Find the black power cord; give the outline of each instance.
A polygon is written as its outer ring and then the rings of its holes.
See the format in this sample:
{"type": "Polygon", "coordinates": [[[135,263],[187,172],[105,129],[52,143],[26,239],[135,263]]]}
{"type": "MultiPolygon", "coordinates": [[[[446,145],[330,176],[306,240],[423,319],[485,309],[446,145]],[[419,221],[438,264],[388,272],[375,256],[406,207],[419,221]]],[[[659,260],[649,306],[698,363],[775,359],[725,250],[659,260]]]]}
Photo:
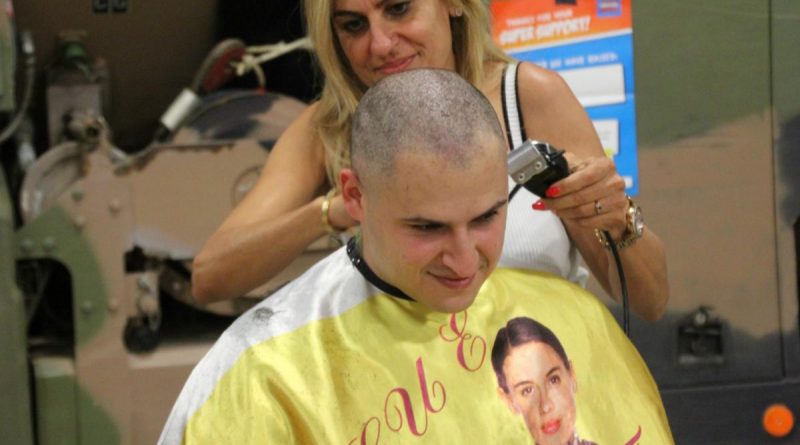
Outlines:
{"type": "Polygon", "coordinates": [[[613,240],[609,232],[604,230],[602,233],[606,240],[614,258],[618,273],[621,288],[623,311],[623,329],[626,335],[630,338],[630,325],[629,302],[626,279],[625,276],[624,271],[616,244],[613,240]]]}
{"type": "MultiPolygon", "coordinates": [[[[563,151],[543,142],[531,140],[526,140],[522,145],[514,149],[509,153],[507,158],[510,177],[516,184],[509,194],[509,203],[522,186],[538,196],[544,196],[547,189],[555,182],[568,176],[570,172],[563,151]]],[[[617,247],[608,231],[601,231],[603,236],[614,257],[620,281],[622,295],[623,313],[623,329],[626,335],[630,338],[629,304],[627,286],[623,268],[617,247]]]]}

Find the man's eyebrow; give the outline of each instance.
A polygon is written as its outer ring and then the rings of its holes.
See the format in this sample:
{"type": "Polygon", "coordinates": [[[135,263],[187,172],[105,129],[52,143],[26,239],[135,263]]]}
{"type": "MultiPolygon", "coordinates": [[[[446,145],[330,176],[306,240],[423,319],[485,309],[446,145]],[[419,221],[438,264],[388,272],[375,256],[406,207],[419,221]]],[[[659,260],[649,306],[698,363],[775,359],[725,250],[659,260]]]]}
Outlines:
{"type": "MultiPolygon", "coordinates": [[[[403,218],[401,221],[408,224],[436,224],[445,225],[446,223],[439,221],[427,218],[417,216],[415,217],[403,218]]],[[[495,212],[507,204],[508,199],[504,199],[499,201],[487,210],[476,217],[472,218],[472,221],[480,219],[489,215],[495,212]]]]}
{"type": "Polygon", "coordinates": [[[473,218],[473,220],[477,220],[488,216],[497,211],[508,203],[508,199],[504,199],[500,201],[499,201],[486,211],[481,214],[475,218],[473,218]]]}
{"type": "Polygon", "coordinates": [[[408,218],[404,218],[400,220],[403,222],[409,224],[438,224],[443,225],[444,223],[426,218],[420,217],[412,217],[408,218]]]}

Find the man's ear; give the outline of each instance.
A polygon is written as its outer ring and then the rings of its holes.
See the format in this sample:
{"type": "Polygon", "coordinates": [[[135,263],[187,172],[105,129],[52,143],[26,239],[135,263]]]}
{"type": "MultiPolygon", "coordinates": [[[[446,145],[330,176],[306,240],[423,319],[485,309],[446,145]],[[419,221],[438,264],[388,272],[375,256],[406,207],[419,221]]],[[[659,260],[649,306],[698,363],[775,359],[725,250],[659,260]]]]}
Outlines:
{"type": "Polygon", "coordinates": [[[350,217],[359,222],[363,221],[365,212],[364,207],[364,196],[361,183],[355,171],[349,168],[345,168],[340,171],[340,180],[342,195],[345,207],[350,217]]]}

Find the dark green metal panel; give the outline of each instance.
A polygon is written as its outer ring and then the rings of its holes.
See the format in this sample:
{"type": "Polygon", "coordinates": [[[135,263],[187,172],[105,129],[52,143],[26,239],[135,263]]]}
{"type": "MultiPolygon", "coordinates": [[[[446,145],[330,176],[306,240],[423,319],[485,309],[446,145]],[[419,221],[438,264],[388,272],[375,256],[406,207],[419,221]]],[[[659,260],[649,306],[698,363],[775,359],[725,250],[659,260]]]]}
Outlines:
{"type": "Polygon", "coordinates": [[[800,376],[800,329],[797,311],[791,310],[798,305],[798,279],[799,271],[797,258],[800,235],[800,153],[800,3],[796,0],[771,0],[772,14],[772,78],[775,133],[776,209],[777,216],[779,257],[781,266],[779,276],[783,295],[782,304],[785,358],[784,363],[788,375],[800,376]]]}
{"type": "Polygon", "coordinates": [[[772,41],[774,106],[777,112],[778,123],[783,125],[800,114],[800,46],[800,3],[796,0],[772,0],[772,41]]]}
{"type": "Polygon", "coordinates": [[[129,443],[131,438],[127,436],[123,442],[120,432],[111,416],[103,410],[93,398],[79,387],[76,396],[77,396],[77,406],[84,411],[80,413],[80,431],[79,433],[81,445],[96,445],[129,443]]]}
{"type": "Polygon", "coordinates": [[[39,216],[32,222],[20,228],[17,234],[20,254],[28,258],[50,257],[59,260],[70,270],[74,293],[74,308],[76,347],[80,347],[95,336],[104,323],[108,298],[108,291],[100,265],[86,237],[74,224],[68,212],[59,206],[54,205],[39,216]]]}
{"type": "MultiPolygon", "coordinates": [[[[66,266],[70,273],[73,290],[73,312],[75,331],[75,348],[79,349],[95,337],[103,327],[107,317],[108,287],[96,255],[87,237],[74,223],[67,210],[57,204],[49,208],[30,223],[19,229],[16,235],[19,255],[28,258],[39,258],[46,257],[58,260],[66,266]]],[[[69,433],[73,427],[77,432],[77,445],[120,444],[119,430],[110,415],[102,410],[101,405],[80,388],[80,376],[75,376],[74,381],[65,375],[59,375],[37,382],[44,384],[50,395],[45,402],[54,403],[61,409],[63,404],[69,404],[62,408],[74,411],[74,418],[63,418],[59,414],[43,413],[47,436],[56,437],[69,433]],[[68,387],[74,387],[73,398],[66,397],[68,387]]],[[[52,405],[37,410],[51,409],[52,405]]]]}
{"type": "Polygon", "coordinates": [[[791,229],[800,214],[800,4],[797,0],[678,0],[669,2],[633,1],[637,119],[644,206],[649,213],[648,225],[663,238],[667,249],[673,291],[666,318],[655,325],[634,324],[633,338],[657,379],[677,444],[800,444],[800,428],[781,440],[768,437],[760,422],[765,408],[773,403],[786,403],[797,416],[800,367],[796,251],[791,229]],[[722,362],[679,363],[681,326],[686,326],[693,307],[708,306],[721,317],[722,362]]]}
{"type": "Polygon", "coordinates": [[[76,400],[77,386],[73,360],[68,357],[40,357],[33,359],[33,370],[35,379],[37,412],[36,417],[38,445],[62,445],[79,444],[77,404],[76,400]]]}
{"type": "Polygon", "coordinates": [[[769,2],[765,0],[716,0],[696,1],[682,0],[678,1],[641,1],[633,3],[634,39],[634,54],[636,77],[637,126],[639,147],[656,146],[681,138],[702,133],[722,123],[767,110],[770,106],[769,74],[770,70],[769,25],[769,2]]]}
{"type": "Polygon", "coordinates": [[[3,333],[0,337],[0,392],[2,399],[0,403],[0,438],[16,438],[14,443],[22,445],[33,444],[31,418],[31,408],[26,353],[26,320],[24,303],[15,282],[15,269],[12,207],[6,185],[6,181],[2,170],[0,170],[0,325],[3,333]]]}
{"type": "Polygon", "coordinates": [[[98,407],[86,392],[82,390],[77,381],[73,359],[69,357],[48,356],[33,359],[36,391],[37,413],[37,433],[38,445],[96,445],[107,444],[111,445],[121,443],[120,435],[111,418],[98,407]]]}

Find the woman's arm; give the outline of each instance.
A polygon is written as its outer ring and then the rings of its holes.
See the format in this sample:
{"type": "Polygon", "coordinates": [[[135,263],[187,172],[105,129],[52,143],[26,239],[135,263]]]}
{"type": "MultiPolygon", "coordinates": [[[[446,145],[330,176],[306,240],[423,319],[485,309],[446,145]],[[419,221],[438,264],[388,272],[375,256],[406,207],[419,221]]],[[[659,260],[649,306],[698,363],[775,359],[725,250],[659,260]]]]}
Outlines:
{"type": "MultiPolygon", "coordinates": [[[[326,233],[321,221],[321,208],[323,197],[318,195],[326,189],[325,161],[324,150],[311,124],[316,105],[311,105],[284,131],[269,155],[256,185],[237,206],[205,244],[194,260],[192,268],[193,295],[200,304],[240,296],[266,282],[289,264],[312,242],[326,233]]],[[[334,226],[343,228],[353,224],[344,210],[340,196],[331,201],[329,219],[334,226]]]]}
{"type": "MultiPolygon", "coordinates": [[[[587,264],[605,290],[618,301],[622,299],[616,267],[611,252],[600,244],[594,233],[595,228],[609,231],[614,241],[619,241],[626,231],[628,202],[624,192],[625,186],[612,161],[605,156],[597,134],[588,116],[567,85],[556,73],[524,62],[520,67],[518,80],[526,133],[566,151],[570,162],[571,175],[551,186],[551,196],[543,200],[544,207],[555,212],[562,220],[571,238],[578,248],[587,264]],[[602,209],[599,214],[595,207],[595,201],[600,202],[602,209]]],[[[669,296],[665,252],[659,237],[646,227],[643,236],[631,245],[619,251],[626,278],[631,307],[638,315],[649,321],[655,321],[663,315],[669,296]]]]}

